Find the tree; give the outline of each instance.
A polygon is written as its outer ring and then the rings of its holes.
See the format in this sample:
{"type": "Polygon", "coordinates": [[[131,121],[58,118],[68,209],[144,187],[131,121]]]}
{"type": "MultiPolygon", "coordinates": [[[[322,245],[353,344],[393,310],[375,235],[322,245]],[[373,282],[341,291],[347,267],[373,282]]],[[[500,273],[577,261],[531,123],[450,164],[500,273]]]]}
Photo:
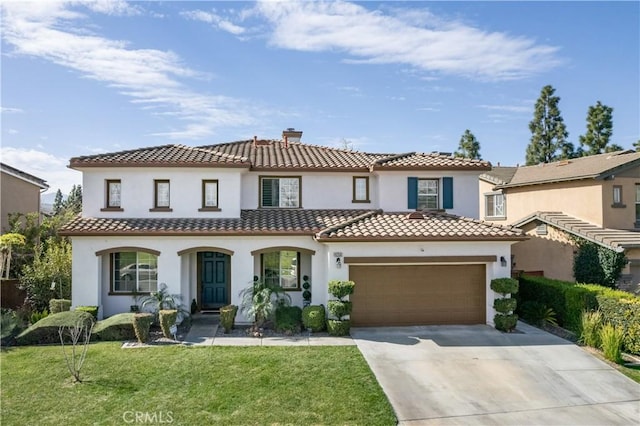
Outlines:
{"type": "Polygon", "coordinates": [[[466,129],[462,136],[460,140],[458,149],[455,153],[455,156],[458,157],[481,160],[480,151],[480,144],[476,138],[470,130],[466,129]]]}
{"type": "Polygon", "coordinates": [[[612,116],[613,108],[605,105],[598,101],[596,105],[588,107],[587,120],[587,129],[585,135],[580,136],[580,151],[582,156],[586,156],[598,154],[605,152],[611,152],[612,149],[606,149],[612,135],[612,116]]]}
{"type": "Polygon", "coordinates": [[[65,208],[77,214],[81,212],[82,208],[82,189],[81,185],[73,185],[70,193],[69,194],[65,203],[65,208]]]}
{"type": "Polygon", "coordinates": [[[640,152],[640,139],[634,143],[633,146],[634,147],[636,151],[640,152]]]}
{"type": "Polygon", "coordinates": [[[582,283],[592,283],[614,288],[623,268],[625,267],[627,260],[624,254],[615,251],[577,237],[576,242],[578,246],[578,250],[574,258],[573,270],[576,281],[582,283]]]}
{"type": "Polygon", "coordinates": [[[561,158],[570,158],[573,154],[573,145],[567,142],[568,133],[558,106],[561,97],[554,96],[555,90],[551,85],[543,86],[540,96],[536,102],[535,107],[533,120],[528,124],[532,135],[531,139],[526,151],[526,165],[532,165],[554,161],[561,158]],[[556,154],[560,148],[561,154],[556,154]]]}
{"type": "Polygon", "coordinates": [[[26,245],[26,237],[18,233],[8,233],[0,236],[0,278],[9,278],[11,267],[12,251],[14,247],[18,247],[26,245]]]}
{"type": "Polygon", "coordinates": [[[53,205],[53,214],[55,215],[59,214],[64,207],[64,202],[61,190],[59,188],[56,193],[55,198],[53,205]]]}

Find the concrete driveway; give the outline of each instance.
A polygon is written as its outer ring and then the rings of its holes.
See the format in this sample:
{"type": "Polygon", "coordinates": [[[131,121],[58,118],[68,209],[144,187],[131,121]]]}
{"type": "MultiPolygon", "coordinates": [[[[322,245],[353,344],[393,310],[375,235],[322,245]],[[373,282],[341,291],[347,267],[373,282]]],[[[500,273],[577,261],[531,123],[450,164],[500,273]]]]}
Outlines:
{"type": "Polygon", "coordinates": [[[392,404],[401,425],[635,425],[640,424],[640,385],[620,373],[581,348],[555,336],[520,322],[517,333],[503,334],[488,326],[445,326],[366,328],[353,328],[351,334],[392,404]]]}

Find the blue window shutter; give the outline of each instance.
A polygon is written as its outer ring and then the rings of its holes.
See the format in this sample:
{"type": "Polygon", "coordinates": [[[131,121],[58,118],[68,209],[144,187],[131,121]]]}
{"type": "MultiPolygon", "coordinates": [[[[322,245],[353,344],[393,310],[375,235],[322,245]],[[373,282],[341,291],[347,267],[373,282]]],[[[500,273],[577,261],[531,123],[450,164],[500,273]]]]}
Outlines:
{"type": "Polygon", "coordinates": [[[418,183],[418,179],[415,177],[408,177],[408,209],[417,209],[417,203],[418,183]]]}
{"type": "Polygon", "coordinates": [[[442,181],[443,191],[443,209],[453,209],[453,177],[443,177],[442,181]]]}

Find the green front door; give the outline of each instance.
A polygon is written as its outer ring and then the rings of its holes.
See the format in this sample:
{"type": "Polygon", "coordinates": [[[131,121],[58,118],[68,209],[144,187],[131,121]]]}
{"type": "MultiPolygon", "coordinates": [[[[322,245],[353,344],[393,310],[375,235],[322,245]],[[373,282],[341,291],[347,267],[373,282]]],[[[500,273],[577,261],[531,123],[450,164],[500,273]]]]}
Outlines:
{"type": "Polygon", "coordinates": [[[218,308],[229,303],[228,296],[228,265],[229,256],[223,253],[213,252],[201,252],[201,305],[203,309],[209,309],[218,308]]]}

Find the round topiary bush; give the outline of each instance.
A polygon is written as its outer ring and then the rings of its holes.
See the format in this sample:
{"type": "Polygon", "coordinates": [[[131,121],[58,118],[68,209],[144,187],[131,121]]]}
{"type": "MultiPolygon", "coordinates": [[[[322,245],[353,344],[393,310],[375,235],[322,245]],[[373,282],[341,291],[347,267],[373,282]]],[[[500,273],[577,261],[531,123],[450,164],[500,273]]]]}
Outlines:
{"type": "Polygon", "coordinates": [[[339,320],[340,320],[345,316],[350,314],[352,310],[352,302],[346,301],[334,300],[328,301],[328,311],[339,320]]]}
{"type": "Polygon", "coordinates": [[[350,327],[351,323],[350,320],[333,320],[329,319],[331,320],[327,320],[327,330],[330,335],[335,336],[345,336],[349,335],[350,331],[350,327]]]}
{"type": "Polygon", "coordinates": [[[510,314],[515,310],[517,303],[516,299],[510,298],[502,298],[500,299],[495,299],[493,305],[494,309],[499,313],[504,314],[510,314]]]}
{"type": "Polygon", "coordinates": [[[501,331],[509,332],[513,330],[517,324],[518,316],[514,314],[509,315],[497,314],[494,319],[495,328],[501,331]]]}
{"type": "Polygon", "coordinates": [[[492,280],[490,286],[493,291],[503,295],[508,294],[513,294],[518,292],[519,283],[516,279],[510,278],[497,278],[492,280]]]}
{"type": "Polygon", "coordinates": [[[305,328],[310,330],[314,332],[319,332],[324,330],[325,326],[326,313],[324,306],[320,305],[311,305],[303,308],[302,313],[302,322],[305,328]]]}
{"type": "Polygon", "coordinates": [[[355,285],[354,281],[347,281],[333,280],[328,282],[329,291],[332,295],[338,299],[341,299],[353,293],[355,285]]]}

